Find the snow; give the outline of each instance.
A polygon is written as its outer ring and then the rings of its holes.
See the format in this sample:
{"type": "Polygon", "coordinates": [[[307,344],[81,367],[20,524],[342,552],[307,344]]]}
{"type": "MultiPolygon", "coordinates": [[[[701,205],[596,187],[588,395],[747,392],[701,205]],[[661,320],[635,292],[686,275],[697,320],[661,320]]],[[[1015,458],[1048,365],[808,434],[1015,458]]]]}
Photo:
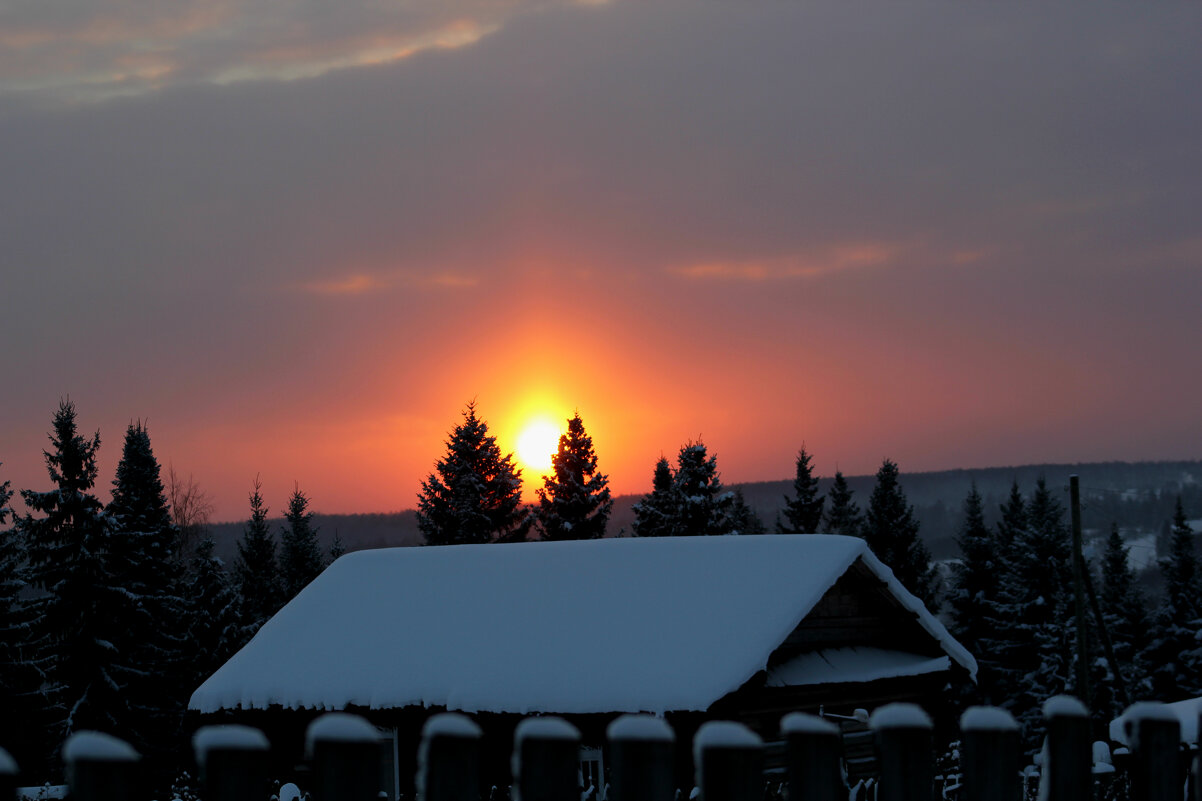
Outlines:
{"type": "Polygon", "coordinates": [[[64,744],[62,752],[64,762],[69,764],[81,761],[115,761],[126,762],[139,760],[140,756],[134,748],[124,741],[105,733],[93,731],[80,731],[69,736],[64,744]]]}
{"type": "Polygon", "coordinates": [[[358,715],[339,712],[332,712],[322,715],[309,724],[306,733],[306,753],[312,756],[316,741],[329,742],[359,743],[376,742],[381,736],[374,726],[358,715]]]}
{"type": "Polygon", "coordinates": [[[260,629],[253,639],[195,691],[188,706],[200,712],[266,707],[340,709],[353,705],[374,709],[423,705],[467,712],[556,713],[701,711],[766,668],[770,654],[857,559],[871,570],[952,659],[975,676],[976,662],[868,549],[862,539],[828,535],[777,535],[760,537],[621,538],[499,546],[471,545],[360,551],[341,557],[260,629]],[[304,666],[281,671],[280,664],[304,666]]]}
{"type": "Polygon", "coordinates": [[[866,682],[879,679],[917,675],[948,670],[951,664],[948,656],[933,657],[867,646],[857,646],[822,650],[801,654],[768,671],[766,685],[772,687],[784,687],[846,682],[866,682]]]}
{"type": "Polygon", "coordinates": [[[523,719],[515,728],[514,737],[515,743],[520,743],[526,739],[559,740],[580,740],[580,734],[576,727],[561,718],[555,717],[538,717],[523,719]]]}
{"type": "Polygon", "coordinates": [[[816,716],[798,712],[786,714],[782,719],[780,725],[781,733],[785,735],[794,734],[821,734],[839,736],[840,728],[829,721],[816,716]]]}
{"type": "Polygon", "coordinates": [[[878,708],[872,713],[869,724],[872,729],[877,730],[897,728],[919,728],[930,729],[932,725],[931,718],[922,708],[914,704],[906,703],[892,703],[878,708]]]}
{"type": "Polygon", "coordinates": [[[480,727],[467,716],[456,713],[440,713],[429,718],[425,723],[422,730],[423,741],[439,737],[448,737],[472,739],[480,738],[482,734],[480,727]]]}
{"type": "Polygon", "coordinates": [[[1073,696],[1065,695],[1058,695],[1050,698],[1043,704],[1043,714],[1046,720],[1055,717],[1088,717],[1088,710],[1082,702],[1073,696]]]}
{"type": "Polygon", "coordinates": [[[745,725],[731,721],[710,721],[701,725],[694,738],[693,745],[694,762],[697,766],[701,765],[703,752],[714,748],[739,749],[762,748],[762,740],[745,725]]]}
{"type": "Polygon", "coordinates": [[[675,736],[672,728],[665,720],[648,715],[627,714],[621,716],[609,724],[607,728],[607,740],[612,741],[645,741],[674,742],[675,736]]]}
{"type": "MultiPolygon", "coordinates": [[[[1164,710],[1153,714],[1160,715],[1171,715],[1180,723],[1181,743],[1194,744],[1198,741],[1198,719],[1202,709],[1202,698],[1195,698],[1167,704],[1152,704],[1164,710]]],[[[1134,745],[1127,734],[1125,725],[1128,721],[1140,716],[1146,717],[1147,713],[1143,708],[1148,705],[1144,703],[1135,703],[1109,724],[1109,735],[1112,740],[1128,746],[1134,745]]]]}
{"type": "Polygon", "coordinates": [[[1009,712],[1001,708],[986,706],[972,706],[965,710],[960,719],[960,728],[962,732],[973,731],[1017,731],[1019,727],[1016,721],[1009,712]]]}
{"type": "Polygon", "coordinates": [[[15,775],[19,773],[19,769],[17,763],[5,749],[0,748],[0,775],[15,775]]]}
{"type": "Polygon", "coordinates": [[[266,736],[259,730],[248,726],[229,724],[223,725],[206,726],[197,730],[192,739],[194,751],[198,765],[204,766],[209,751],[218,749],[225,750],[268,751],[270,746],[266,736]]]}

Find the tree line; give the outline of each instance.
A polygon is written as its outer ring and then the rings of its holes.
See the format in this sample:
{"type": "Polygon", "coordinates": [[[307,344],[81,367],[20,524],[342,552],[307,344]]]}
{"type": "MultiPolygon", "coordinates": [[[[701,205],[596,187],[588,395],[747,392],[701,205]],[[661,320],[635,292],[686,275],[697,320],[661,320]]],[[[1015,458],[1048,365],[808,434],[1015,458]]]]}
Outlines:
{"type": "Polygon", "coordinates": [[[74,404],[65,399],[53,417],[49,449],[44,452],[51,489],[19,491],[27,512],[15,512],[11,482],[0,482],[0,709],[0,744],[28,768],[41,765],[51,776],[58,772],[57,748],[70,733],[91,728],[122,737],[150,757],[170,756],[181,743],[184,708],[191,691],[244,644],[264,622],[315,577],[338,552],[320,553],[307,497],[297,486],[289,499],[278,546],[266,520],[267,510],[256,478],[250,498],[251,514],[233,571],[213,554],[214,542],[203,531],[208,501],[193,481],[179,481],[172,470],[165,488],[146,424],[140,421],[128,425],[109,503],[104,505],[95,493],[100,436],[80,434],[74,404]]]}

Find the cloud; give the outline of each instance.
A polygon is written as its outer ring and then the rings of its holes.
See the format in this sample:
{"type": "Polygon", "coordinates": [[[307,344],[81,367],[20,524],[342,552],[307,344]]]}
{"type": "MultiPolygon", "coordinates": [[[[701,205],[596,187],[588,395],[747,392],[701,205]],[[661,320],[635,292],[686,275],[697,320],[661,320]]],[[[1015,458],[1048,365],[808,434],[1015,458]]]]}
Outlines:
{"type": "Polygon", "coordinates": [[[383,4],[365,0],[338,3],[337,11],[315,2],[276,3],[270,0],[185,1],[166,5],[143,0],[115,4],[68,0],[57,4],[18,0],[0,31],[0,90],[56,101],[92,101],[188,84],[229,83],[253,80],[292,80],[347,68],[388,63],[427,51],[472,45],[530,7],[544,4],[518,0],[383,4]]]}
{"type": "MultiPolygon", "coordinates": [[[[830,245],[804,253],[754,261],[732,262],[705,262],[670,268],[669,272],[686,278],[705,280],[734,280],[756,282],[775,280],[810,279],[847,270],[896,265],[903,255],[917,250],[914,245],[905,243],[862,242],[830,245]]],[[[974,259],[979,257],[975,252],[953,254],[952,259],[967,257],[974,259]]]]}

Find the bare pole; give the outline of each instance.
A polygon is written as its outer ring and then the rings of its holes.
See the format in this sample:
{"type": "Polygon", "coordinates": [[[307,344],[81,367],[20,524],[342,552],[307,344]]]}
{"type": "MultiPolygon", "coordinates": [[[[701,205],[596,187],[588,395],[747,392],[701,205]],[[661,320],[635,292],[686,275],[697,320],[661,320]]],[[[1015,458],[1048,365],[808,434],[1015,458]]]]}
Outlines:
{"type": "Polygon", "coordinates": [[[1090,701],[1087,630],[1087,626],[1084,595],[1084,564],[1080,507],[1079,477],[1075,474],[1070,476],[1070,499],[1073,559],[1072,563],[1077,649],[1077,668],[1076,693],[1079,699],[1086,703],[1090,701]]]}

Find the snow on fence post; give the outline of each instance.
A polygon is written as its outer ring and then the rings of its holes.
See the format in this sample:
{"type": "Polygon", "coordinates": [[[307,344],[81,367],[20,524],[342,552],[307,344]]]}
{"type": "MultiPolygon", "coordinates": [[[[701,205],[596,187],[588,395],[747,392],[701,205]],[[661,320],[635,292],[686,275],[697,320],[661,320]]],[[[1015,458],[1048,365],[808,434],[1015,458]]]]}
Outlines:
{"type": "Polygon", "coordinates": [[[1088,710],[1080,701],[1071,696],[1061,695],[1052,698],[1045,702],[1043,709],[1047,727],[1045,759],[1042,767],[1040,797],[1052,801],[1088,801],[1092,795],[1092,746],[1088,710]]]}
{"type": "Polygon", "coordinates": [[[140,756],[134,748],[124,741],[110,735],[93,731],[80,731],[71,735],[64,743],[63,754],[70,797],[74,801],[110,801],[117,799],[132,801],[141,797],[138,767],[140,756]]]}
{"type": "Polygon", "coordinates": [[[1135,703],[1124,712],[1124,727],[1127,740],[1132,748],[1132,758],[1129,776],[1131,797],[1145,801],[1177,801],[1182,795],[1180,760],[1180,724],[1175,714],[1162,704],[1150,702],[1135,703]]]}
{"type": "Polygon", "coordinates": [[[0,748],[0,801],[14,801],[16,794],[16,789],[19,772],[17,763],[5,749],[0,748]]]}
{"type": "Polygon", "coordinates": [[[380,762],[381,754],[380,735],[371,724],[361,717],[347,713],[333,712],[320,716],[309,725],[306,734],[306,752],[313,765],[312,783],[314,801],[377,801],[380,790],[380,762]]]}
{"type": "Polygon", "coordinates": [[[788,783],[788,798],[809,801],[834,801],[846,795],[839,764],[841,744],[840,729],[830,722],[816,716],[800,713],[791,713],[783,717],[780,727],[786,738],[788,783]]]}
{"type": "Polygon", "coordinates": [[[450,712],[433,715],[423,726],[418,756],[417,801],[478,801],[480,794],[479,768],[482,732],[478,725],[464,715],[450,712]]]}
{"type": "Polygon", "coordinates": [[[869,726],[875,733],[879,752],[880,778],[877,793],[877,801],[931,801],[933,790],[933,761],[932,722],[924,710],[914,704],[894,703],[879,708],[871,715],[869,726]]]}
{"type": "Polygon", "coordinates": [[[512,762],[515,796],[515,801],[579,801],[579,731],[567,721],[557,717],[524,718],[515,729],[512,762]]]}
{"type": "Polygon", "coordinates": [[[664,720],[646,715],[623,715],[612,722],[607,729],[612,770],[609,801],[673,801],[674,748],[675,736],[671,728],[664,720]]]}
{"type": "Polygon", "coordinates": [[[1018,724],[1009,712],[995,707],[975,706],[966,710],[960,718],[962,780],[960,792],[963,801],[1019,801],[1023,789],[1021,777],[1021,744],[1018,724]]]}
{"type": "Polygon", "coordinates": [[[729,721],[711,721],[702,725],[695,734],[693,746],[695,769],[701,801],[760,801],[764,795],[763,774],[763,745],[760,737],[742,724],[729,721]]]}
{"type": "Polygon", "coordinates": [[[202,797],[207,801],[261,801],[271,793],[268,765],[269,742],[259,729],[238,725],[214,725],[199,728],[194,735],[192,742],[202,788],[202,797]]]}

